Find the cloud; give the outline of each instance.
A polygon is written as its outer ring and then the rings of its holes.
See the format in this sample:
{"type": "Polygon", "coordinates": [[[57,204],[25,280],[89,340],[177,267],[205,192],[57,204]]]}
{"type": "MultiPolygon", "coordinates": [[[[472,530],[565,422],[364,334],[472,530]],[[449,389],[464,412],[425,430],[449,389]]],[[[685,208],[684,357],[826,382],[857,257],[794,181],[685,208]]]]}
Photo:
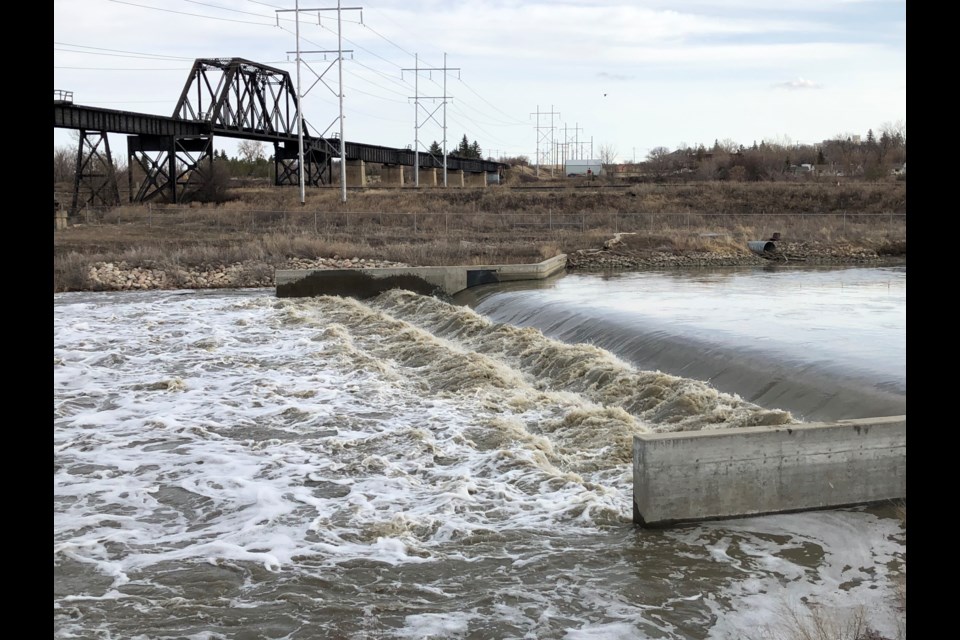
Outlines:
{"type": "Polygon", "coordinates": [[[820,89],[822,85],[806,79],[799,77],[797,79],[781,83],[774,85],[775,88],[783,88],[791,90],[820,89]]]}

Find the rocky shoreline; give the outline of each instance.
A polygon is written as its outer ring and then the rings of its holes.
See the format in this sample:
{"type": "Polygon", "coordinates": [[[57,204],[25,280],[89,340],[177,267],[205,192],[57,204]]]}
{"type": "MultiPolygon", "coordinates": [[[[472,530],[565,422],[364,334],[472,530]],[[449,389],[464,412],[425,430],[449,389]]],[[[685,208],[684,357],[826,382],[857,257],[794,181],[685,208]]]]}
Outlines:
{"type": "Polygon", "coordinates": [[[704,251],[644,250],[621,249],[615,245],[611,249],[582,250],[568,254],[567,270],[604,270],[608,269],[629,270],[656,268],[732,266],[753,266],[769,264],[850,265],[875,265],[891,263],[904,263],[906,259],[906,244],[880,252],[874,249],[847,245],[822,245],[818,243],[794,243],[778,243],[776,251],[761,255],[733,248],[704,251]]]}
{"type": "MultiPolygon", "coordinates": [[[[827,246],[803,243],[782,243],[776,252],[763,256],[734,248],[710,251],[643,250],[618,247],[575,251],[567,254],[567,271],[593,271],[732,266],[755,266],[769,264],[850,265],[881,265],[906,263],[905,246],[892,253],[881,253],[869,248],[846,246],[827,246]]],[[[411,265],[386,261],[335,256],[330,258],[302,259],[289,259],[280,264],[273,264],[262,261],[250,261],[227,264],[212,264],[188,267],[153,264],[132,265],[125,262],[100,262],[90,265],[87,272],[88,291],[111,291],[240,288],[274,287],[274,271],[290,269],[350,269],[404,267],[411,265]]]]}

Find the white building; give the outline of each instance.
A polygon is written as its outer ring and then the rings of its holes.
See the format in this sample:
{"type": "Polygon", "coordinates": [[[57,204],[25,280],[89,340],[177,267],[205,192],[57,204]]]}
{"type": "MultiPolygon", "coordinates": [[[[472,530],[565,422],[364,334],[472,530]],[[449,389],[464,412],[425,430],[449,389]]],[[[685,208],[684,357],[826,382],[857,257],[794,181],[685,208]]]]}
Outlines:
{"type": "Polygon", "coordinates": [[[571,176],[603,175],[603,166],[601,160],[597,159],[573,159],[565,161],[564,175],[571,176]]]}

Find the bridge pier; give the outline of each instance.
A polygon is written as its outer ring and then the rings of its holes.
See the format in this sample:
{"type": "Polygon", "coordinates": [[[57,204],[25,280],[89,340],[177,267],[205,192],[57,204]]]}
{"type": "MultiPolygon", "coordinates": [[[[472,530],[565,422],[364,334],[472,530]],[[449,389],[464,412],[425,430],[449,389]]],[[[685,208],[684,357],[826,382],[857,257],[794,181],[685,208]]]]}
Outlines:
{"type": "Polygon", "coordinates": [[[464,187],[464,170],[447,170],[447,187],[464,187]]]}
{"type": "Polygon", "coordinates": [[[472,172],[466,175],[466,185],[473,187],[486,187],[487,183],[486,172],[472,172]]]}
{"type": "Polygon", "coordinates": [[[120,204],[119,190],[108,138],[107,130],[91,131],[81,128],[79,138],[79,147],[76,159],[73,199],[69,214],[74,217],[81,207],[86,205],[97,206],[115,206],[120,204]],[[86,192],[81,203],[81,191],[86,192]]]}
{"type": "Polygon", "coordinates": [[[436,187],[437,185],[437,172],[436,168],[431,168],[425,169],[421,168],[419,171],[419,186],[436,187]]]}
{"type": "Polygon", "coordinates": [[[189,191],[201,188],[212,175],[213,165],[213,136],[195,136],[134,135],[127,138],[128,160],[131,169],[135,166],[144,173],[135,197],[133,189],[133,171],[128,172],[131,202],[144,203],[158,196],[172,204],[183,202],[189,191]]]}
{"type": "Polygon", "coordinates": [[[366,187],[367,183],[365,163],[363,160],[346,160],[346,182],[348,186],[353,186],[366,187]]]}
{"type": "Polygon", "coordinates": [[[402,165],[383,165],[381,169],[381,184],[385,186],[398,186],[402,187],[404,184],[404,173],[402,165]]]}

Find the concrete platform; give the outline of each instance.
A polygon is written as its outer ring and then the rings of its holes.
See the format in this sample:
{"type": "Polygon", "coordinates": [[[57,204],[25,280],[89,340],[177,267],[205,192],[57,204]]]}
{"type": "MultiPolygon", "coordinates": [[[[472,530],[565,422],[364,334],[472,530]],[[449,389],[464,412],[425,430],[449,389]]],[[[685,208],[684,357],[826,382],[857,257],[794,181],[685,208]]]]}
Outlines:
{"type": "Polygon", "coordinates": [[[275,275],[276,297],[308,297],[322,295],[332,295],[364,299],[391,289],[400,288],[427,295],[453,295],[472,286],[505,282],[544,279],[566,270],[566,255],[562,254],[538,263],[528,264],[475,265],[457,266],[316,270],[276,270],[275,275]]]}
{"type": "Polygon", "coordinates": [[[877,418],[844,420],[835,422],[642,435],[633,437],[633,523],[646,527],[662,527],[680,523],[876,503],[906,498],[906,415],[877,418]]]}

